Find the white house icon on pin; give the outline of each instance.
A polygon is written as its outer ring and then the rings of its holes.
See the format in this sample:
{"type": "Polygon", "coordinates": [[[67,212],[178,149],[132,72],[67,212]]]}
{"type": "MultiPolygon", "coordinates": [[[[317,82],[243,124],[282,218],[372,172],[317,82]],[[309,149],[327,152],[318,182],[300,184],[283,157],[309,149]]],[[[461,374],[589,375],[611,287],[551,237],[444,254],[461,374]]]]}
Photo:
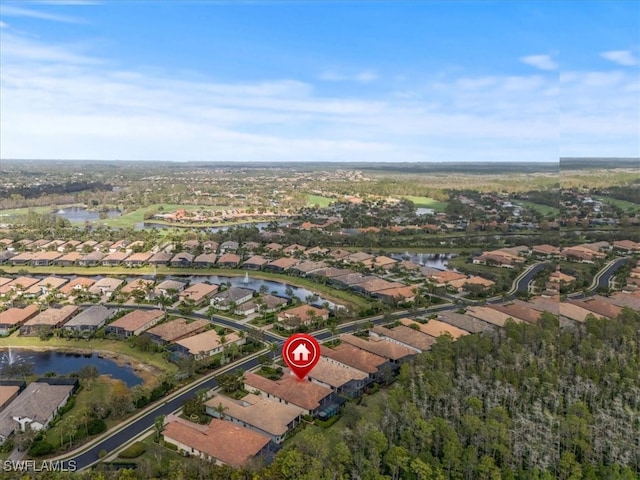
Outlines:
{"type": "Polygon", "coordinates": [[[311,353],[307,348],[305,343],[300,343],[292,352],[294,359],[294,361],[308,361],[309,357],[311,353]]]}

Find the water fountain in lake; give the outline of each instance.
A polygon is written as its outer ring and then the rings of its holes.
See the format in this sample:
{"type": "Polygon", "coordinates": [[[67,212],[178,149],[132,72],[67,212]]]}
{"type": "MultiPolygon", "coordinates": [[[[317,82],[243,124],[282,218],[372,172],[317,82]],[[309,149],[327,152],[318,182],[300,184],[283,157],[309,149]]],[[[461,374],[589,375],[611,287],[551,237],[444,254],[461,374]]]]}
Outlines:
{"type": "Polygon", "coordinates": [[[243,282],[245,285],[249,283],[249,276],[247,271],[245,274],[245,276],[243,282]]]}

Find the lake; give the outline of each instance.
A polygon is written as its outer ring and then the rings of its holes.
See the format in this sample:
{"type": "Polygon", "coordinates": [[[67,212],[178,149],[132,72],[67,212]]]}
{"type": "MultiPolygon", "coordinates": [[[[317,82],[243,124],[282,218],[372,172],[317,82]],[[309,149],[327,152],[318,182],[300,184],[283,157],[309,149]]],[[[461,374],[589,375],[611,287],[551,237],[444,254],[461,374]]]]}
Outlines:
{"type": "MultiPolygon", "coordinates": [[[[55,212],[55,215],[67,219],[72,222],[96,221],[100,219],[100,212],[87,209],[83,207],[70,207],[68,208],[62,209],[55,212]]],[[[106,213],[109,218],[118,216],[122,213],[117,210],[108,210],[106,213]]]]}
{"type": "Polygon", "coordinates": [[[110,376],[115,379],[121,380],[131,387],[142,383],[142,379],[138,377],[130,366],[121,366],[111,359],[99,358],[95,352],[88,355],[51,350],[43,351],[24,350],[13,348],[10,353],[6,350],[0,350],[0,370],[11,361],[17,363],[31,363],[34,367],[34,374],[42,376],[49,372],[54,372],[58,375],[64,375],[78,371],[84,366],[90,365],[95,366],[100,374],[110,376]]]}

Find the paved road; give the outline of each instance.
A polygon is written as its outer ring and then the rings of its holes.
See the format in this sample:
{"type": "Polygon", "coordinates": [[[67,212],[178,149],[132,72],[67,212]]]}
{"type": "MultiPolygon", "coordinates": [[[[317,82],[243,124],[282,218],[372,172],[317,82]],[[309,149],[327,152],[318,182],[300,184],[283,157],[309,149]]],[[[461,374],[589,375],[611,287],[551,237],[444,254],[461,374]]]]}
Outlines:
{"type": "Polygon", "coordinates": [[[627,258],[620,258],[611,262],[607,265],[594,276],[594,282],[591,286],[590,290],[594,290],[598,288],[608,288],[610,284],[609,282],[616,272],[618,270],[627,262],[627,258]]]}

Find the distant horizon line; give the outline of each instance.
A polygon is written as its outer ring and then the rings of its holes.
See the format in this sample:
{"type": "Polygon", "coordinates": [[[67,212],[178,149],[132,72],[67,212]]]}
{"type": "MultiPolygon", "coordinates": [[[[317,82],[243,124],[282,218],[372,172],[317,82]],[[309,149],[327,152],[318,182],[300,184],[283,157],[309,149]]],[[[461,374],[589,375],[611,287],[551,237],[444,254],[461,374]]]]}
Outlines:
{"type": "Polygon", "coordinates": [[[636,161],[640,162],[640,157],[636,156],[612,157],[597,156],[591,157],[560,157],[556,160],[477,160],[403,161],[376,161],[372,162],[362,161],[334,160],[316,161],[266,160],[181,160],[133,159],[71,159],[49,158],[0,158],[0,167],[2,162],[118,162],[141,163],[149,162],[166,163],[187,163],[210,164],[305,164],[352,164],[375,165],[398,165],[447,164],[551,164],[560,162],[581,160],[590,161],[609,161],[618,160],[626,162],[636,161]]]}

